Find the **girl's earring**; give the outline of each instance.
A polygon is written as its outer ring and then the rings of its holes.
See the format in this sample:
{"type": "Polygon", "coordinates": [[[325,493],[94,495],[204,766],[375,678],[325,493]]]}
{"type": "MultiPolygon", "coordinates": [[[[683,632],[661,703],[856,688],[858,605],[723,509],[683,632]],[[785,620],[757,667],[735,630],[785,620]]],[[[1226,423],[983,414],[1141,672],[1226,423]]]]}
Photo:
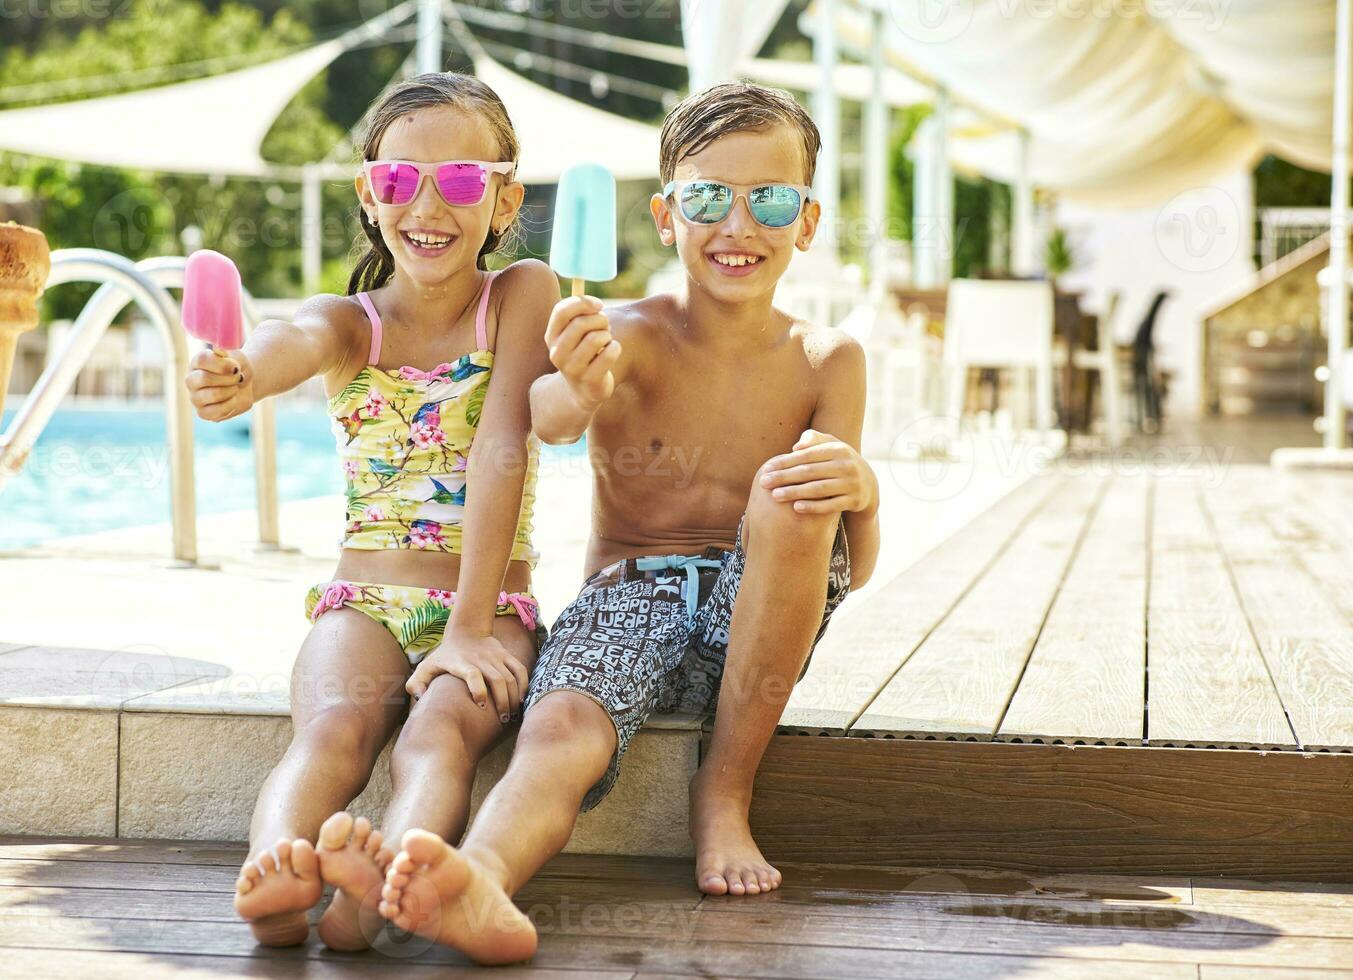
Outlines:
{"type": "Polygon", "coordinates": [[[375,214],[369,214],[368,217],[370,223],[373,227],[378,226],[379,222],[375,214]]]}

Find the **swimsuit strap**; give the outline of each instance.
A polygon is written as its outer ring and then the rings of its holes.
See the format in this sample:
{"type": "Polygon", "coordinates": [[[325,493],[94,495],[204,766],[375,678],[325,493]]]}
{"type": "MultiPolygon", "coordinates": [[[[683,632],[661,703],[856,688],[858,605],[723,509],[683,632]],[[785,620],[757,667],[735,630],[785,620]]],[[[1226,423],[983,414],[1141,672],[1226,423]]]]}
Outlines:
{"type": "Polygon", "coordinates": [[[488,273],[488,277],[483,287],[476,317],[476,327],[477,349],[483,351],[488,350],[487,330],[486,328],[488,307],[492,284],[498,273],[493,271],[488,273]]]}
{"type": "Polygon", "coordinates": [[[368,364],[376,364],[379,359],[382,342],[382,323],[367,293],[359,291],[356,296],[363,307],[371,323],[371,340],[368,364]]]}

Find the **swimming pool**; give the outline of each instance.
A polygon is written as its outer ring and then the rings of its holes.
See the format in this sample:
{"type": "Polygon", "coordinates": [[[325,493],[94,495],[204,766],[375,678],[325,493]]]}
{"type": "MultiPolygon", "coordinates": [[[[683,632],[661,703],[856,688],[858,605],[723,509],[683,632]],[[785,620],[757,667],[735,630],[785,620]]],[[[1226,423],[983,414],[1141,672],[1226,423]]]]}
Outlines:
{"type": "MultiPolygon", "coordinates": [[[[44,430],[23,469],[0,492],[0,549],[11,550],[38,545],[56,537],[169,521],[170,517],[170,475],[164,409],[157,402],[142,406],[110,405],[59,409],[44,430]]],[[[200,516],[255,507],[256,494],[248,415],[219,424],[194,419],[194,451],[197,512],[200,516]]],[[[277,409],[277,476],[279,500],[285,501],[343,492],[328,416],[322,409],[282,404],[277,409]]],[[[571,446],[542,446],[542,461],[584,454],[582,442],[571,446]]],[[[15,412],[8,408],[0,422],[0,432],[7,427],[15,412]]]]}

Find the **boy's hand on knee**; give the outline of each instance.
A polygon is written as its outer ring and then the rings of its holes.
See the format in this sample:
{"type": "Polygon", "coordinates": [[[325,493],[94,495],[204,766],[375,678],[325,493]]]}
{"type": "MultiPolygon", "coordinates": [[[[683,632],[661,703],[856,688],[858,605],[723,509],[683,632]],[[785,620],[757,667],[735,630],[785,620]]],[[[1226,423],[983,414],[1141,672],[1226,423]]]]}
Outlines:
{"type": "Polygon", "coordinates": [[[551,361],[565,380],[580,408],[590,412],[609,398],[614,389],[613,369],[619,358],[622,346],[612,336],[600,300],[589,296],[564,298],[554,307],[546,331],[545,339],[551,361]]]}
{"type": "Polygon", "coordinates": [[[878,484],[873,470],[854,447],[828,434],[809,429],[802,434],[791,452],[771,459],[761,469],[761,486],[770,490],[774,499],[793,503],[796,513],[812,514],[873,511],[878,503],[878,484]]]}
{"type": "Polygon", "coordinates": [[[445,674],[460,678],[466,685],[471,696],[480,707],[487,708],[491,702],[501,721],[506,722],[516,712],[525,696],[529,679],[526,667],[508,652],[501,642],[491,635],[450,631],[437,648],[420,662],[406,683],[406,690],[415,700],[420,698],[438,675],[445,674]]]}

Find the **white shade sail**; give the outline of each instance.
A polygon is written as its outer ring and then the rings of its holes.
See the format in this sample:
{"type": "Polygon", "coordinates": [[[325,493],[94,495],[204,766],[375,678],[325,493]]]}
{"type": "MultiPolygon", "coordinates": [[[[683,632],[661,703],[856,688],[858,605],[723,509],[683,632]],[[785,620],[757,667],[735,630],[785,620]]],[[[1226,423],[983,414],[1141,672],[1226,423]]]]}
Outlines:
{"type": "Polygon", "coordinates": [[[346,48],[338,38],[275,61],[219,75],[161,87],[84,100],[0,112],[0,148],[33,155],[96,164],[182,173],[258,176],[270,172],[271,167],[259,154],[260,144],[276,118],[296,92],[346,48]]]}
{"type": "Polygon", "coordinates": [[[565,169],[579,162],[596,162],[605,165],[619,179],[657,179],[658,167],[659,129],[585,104],[527,80],[483,55],[475,60],[475,74],[498,94],[506,106],[522,147],[517,179],[529,184],[554,183],[565,169]]]}

